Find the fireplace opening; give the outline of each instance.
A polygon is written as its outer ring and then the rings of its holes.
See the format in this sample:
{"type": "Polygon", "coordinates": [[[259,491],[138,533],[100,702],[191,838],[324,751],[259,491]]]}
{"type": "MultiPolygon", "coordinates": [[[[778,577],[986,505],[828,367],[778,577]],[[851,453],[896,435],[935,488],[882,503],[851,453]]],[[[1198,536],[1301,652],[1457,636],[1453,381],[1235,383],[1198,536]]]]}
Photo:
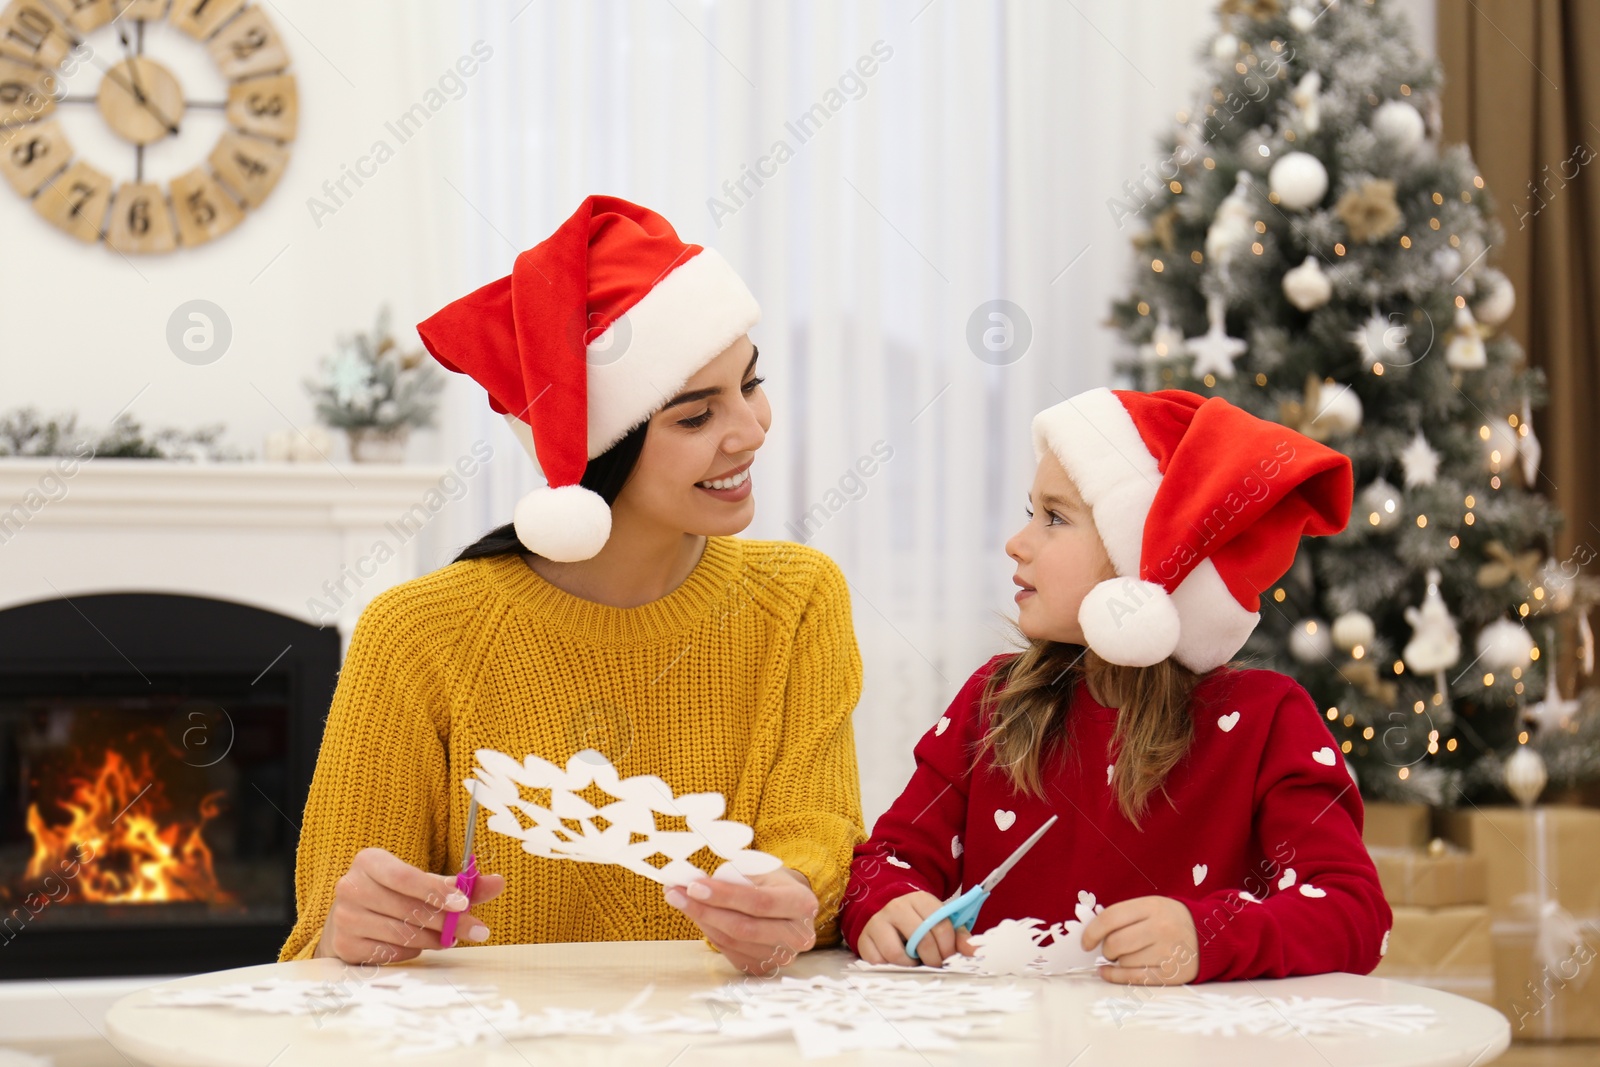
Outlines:
{"type": "Polygon", "coordinates": [[[0,973],[8,977],[174,973],[271,961],[294,922],[293,873],[298,826],[340,655],[337,633],[243,605],[191,597],[150,594],[110,594],[28,605],[0,613],[0,973]]]}

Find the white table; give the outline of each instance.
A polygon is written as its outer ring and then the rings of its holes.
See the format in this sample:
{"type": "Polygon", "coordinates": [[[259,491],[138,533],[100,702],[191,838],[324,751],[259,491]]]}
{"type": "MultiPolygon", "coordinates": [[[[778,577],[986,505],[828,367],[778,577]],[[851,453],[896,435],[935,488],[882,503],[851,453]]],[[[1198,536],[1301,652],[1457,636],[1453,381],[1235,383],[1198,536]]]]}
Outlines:
{"type": "MultiPolygon", "coordinates": [[[[1425,988],[1373,977],[1334,974],[1290,979],[1132,990],[1089,976],[1013,979],[950,976],[947,981],[1017,981],[1037,991],[1034,1009],[1001,1017],[997,1028],[976,1033],[954,1051],[873,1052],[810,1062],[832,1064],[1050,1064],[1054,1067],[1136,1064],[1147,1067],[1175,1064],[1284,1067],[1301,1063],[1332,1067],[1390,1065],[1481,1067],[1509,1046],[1509,1024],[1501,1014],[1477,1002],[1425,988]],[[1332,997],[1381,1003],[1425,1005],[1438,1013],[1435,1025],[1413,1036],[1265,1038],[1180,1035],[1127,1022],[1119,1027],[1091,1019],[1089,1006],[1107,996],[1169,997],[1188,990],[1277,997],[1332,997]]],[[[105,1021],[110,1040],[128,1057],[156,1067],[338,1067],[389,1062],[424,1067],[471,1063],[505,1067],[560,1063],[645,1067],[670,1064],[775,1064],[801,1062],[793,1041],[785,1037],[737,1043],[711,1036],[672,1033],[629,1039],[572,1038],[520,1040],[498,1048],[476,1047],[447,1055],[407,1056],[379,1053],[351,1036],[321,1030],[309,1016],[264,1015],[223,1008],[147,1007],[154,989],[214,986],[269,977],[337,981],[348,972],[337,960],[320,959],[237,969],[186,978],[131,994],[114,1004],[105,1021]]],[[[526,1011],[553,1004],[616,1011],[652,982],[656,988],[644,1010],[706,1016],[707,1006],[688,997],[741,979],[728,963],[696,940],[480,947],[428,952],[403,967],[419,977],[459,985],[492,984],[526,1011]]],[[[858,974],[844,969],[854,956],[836,950],[808,953],[783,973],[795,976],[858,974]]]]}

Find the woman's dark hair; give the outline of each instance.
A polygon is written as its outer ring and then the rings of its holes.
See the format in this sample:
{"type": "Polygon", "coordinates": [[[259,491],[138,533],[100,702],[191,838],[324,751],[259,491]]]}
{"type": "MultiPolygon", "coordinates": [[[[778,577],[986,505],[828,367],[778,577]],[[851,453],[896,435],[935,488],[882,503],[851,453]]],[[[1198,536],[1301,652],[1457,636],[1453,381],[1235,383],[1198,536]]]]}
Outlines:
{"type": "MultiPolygon", "coordinates": [[[[613,446],[588,462],[579,484],[601,496],[609,507],[614,503],[634,469],[642,450],[649,424],[648,419],[631,430],[613,446]]],[[[474,543],[464,548],[452,562],[456,562],[507,554],[520,554],[526,550],[516,535],[513,523],[508,523],[490,531],[474,543]]]]}

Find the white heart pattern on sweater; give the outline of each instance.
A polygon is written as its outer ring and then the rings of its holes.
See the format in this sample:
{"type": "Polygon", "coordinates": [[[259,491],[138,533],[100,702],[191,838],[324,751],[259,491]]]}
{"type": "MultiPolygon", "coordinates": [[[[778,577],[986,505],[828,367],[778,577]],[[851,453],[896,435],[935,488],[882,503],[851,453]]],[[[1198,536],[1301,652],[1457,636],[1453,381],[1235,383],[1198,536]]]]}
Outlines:
{"type": "Polygon", "coordinates": [[[959,858],[963,851],[963,846],[958,834],[952,837],[951,846],[952,858],[959,858]]]}
{"type": "Polygon", "coordinates": [[[1261,898],[1246,890],[1236,890],[1237,894],[1243,899],[1252,902],[1260,904],[1262,902],[1261,898]]]}
{"type": "Polygon", "coordinates": [[[912,865],[892,855],[887,857],[887,863],[903,869],[910,869],[912,865]]]}
{"type": "Polygon", "coordinates": [[[1108,785],[1112,782],[1114,771],[1114,765],[1107,765],[1106,780],[1108,785]]]}
{"type": "Polygon", "coordinates": [[[937,723],[934,731],[936,736],[941,736],[948,728],[951,721],[948,716],[942,716],[937,723]]]}
{"type": "Polygon", "coordinates": [[[1217,724],[1223,732],[1230,732],[1238,722],[1240,718],[1240,712],[1236,710],[1231,713],[1218,718],[1217,724]]]}
{"type": "Polygon", "coordinates": [[[1325,746],[1320,749],[1312,753],[1312,758],[1320,764],[1330,767],[1334,766],[1338,757],[1334,750],[1329,747],[1325,746]]]}
{"type": "Polygon", "coordinates": [[[1199,886],[1206,878],[1208,871],[1208,865],[1204,864],[1195,864],[1192,870],[1194,885],[1199,886]]]}
{"type": "Polygon", "coordinates": [[[999,830],[1004,831],[1009,830],[1014,824],[1016,820],[1016,815],[1014,811],[1009,810],[997,809],[994,814],[994,820],[996,825],[999,830]]]}
{"type": "Polygon", "coordinates": [[[1321,898],[1326,896],[1325,890],[1320,889],[1309,883],[1299,885],[1299,892],[1304,896],[1311,898],[1321,898]]]}
{"type": "Polygon", "coordinates": [[[1291,868],[1285,870],[1282,876],[1278,882],[1278,888],[1280,891],[1288,889],[1295,885],[1297,877],[1295,870],[1291,868]]]}

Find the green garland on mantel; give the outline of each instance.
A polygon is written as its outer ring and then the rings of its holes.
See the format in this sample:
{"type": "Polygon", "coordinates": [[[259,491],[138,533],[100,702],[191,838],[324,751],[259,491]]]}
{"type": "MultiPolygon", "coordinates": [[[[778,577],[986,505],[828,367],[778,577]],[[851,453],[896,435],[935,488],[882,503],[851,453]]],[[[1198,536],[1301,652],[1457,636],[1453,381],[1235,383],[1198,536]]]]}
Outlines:
{"type": "Polygon", "coordinates": [[[209,424],[189,431],[170,427],[147,432],[138,420],[126,413],[117,416],[106,431],[96,434],[79,431],[76,414],[43,417],[33,406],[24,406],[0,415],[0,457],[93,456],[97,458],[135,458],[177,461],[242,461],[252,457],[219,442],[225,428],[223,423],[209,424]]]}

